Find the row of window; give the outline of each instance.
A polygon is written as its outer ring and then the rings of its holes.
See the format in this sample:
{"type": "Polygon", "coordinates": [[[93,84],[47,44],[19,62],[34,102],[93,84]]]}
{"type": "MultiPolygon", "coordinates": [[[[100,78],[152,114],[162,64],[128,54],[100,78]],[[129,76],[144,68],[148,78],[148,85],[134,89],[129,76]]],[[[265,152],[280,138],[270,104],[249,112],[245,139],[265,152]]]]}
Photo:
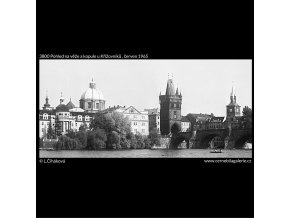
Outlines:
{"type": "MultiPolygon", "coordinates": [[[[88,108],[92,108],[92,102],[88,102],[88,108]]],[[[95,106],[96,109],[99,109],[99,103],[96,103],[95,106]]]]}
{"type": "Polygon", "coordinates": [[[179,108],[180,104],[176,103],[178,104],[174,103],[171,103],[171,108],[179,108]]]}
{"type": "MultiPolygon", "coordinates": [[[[230,107],[229,112],[233,112],[233,109],[231,108],[230,107]]],[[[239,108],[236,108],[236,112],[239,112],[239,108]]]]}
{"type": "MultiPolygon", "coordinates": [[[[136,129],[134,129],[134,133],[137,134],[138,132],[138,130],[136,129]]],[[[145,129],[143,129],[142,128],[141,133],[145,133],[145,129]]]]}
{"type": "MultiPolygon", "coordinates": [[[[137,122],[133,122],[133,125],[136,126],[139,124],[137,122]]],[[[142,122],[141,126],[142,124],[142,126],[146,126],[146,123],[142,122]]]]}

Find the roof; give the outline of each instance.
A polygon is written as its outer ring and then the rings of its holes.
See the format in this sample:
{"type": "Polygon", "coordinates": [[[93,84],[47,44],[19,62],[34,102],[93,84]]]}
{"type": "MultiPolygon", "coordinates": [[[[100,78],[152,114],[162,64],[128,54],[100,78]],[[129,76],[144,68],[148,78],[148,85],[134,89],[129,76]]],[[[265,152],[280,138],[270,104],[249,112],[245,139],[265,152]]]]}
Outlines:
{"type": "Polygon", "coordinates": [[[101,91],[93,88],[89,88],[81,95],[81,99],[86,100],[86,99],[93,100],[104,100],[104,97],[101,91]]]}
{"type": "Polygon", "coordinates": [[[226,106],[239,106],[240,107],[236,102],[231,102],[226,106]]]}
{"type": "Polygon", "coordinates": [[[69,110],[71,112],[82,112],[86,111],[78,107],[75,107],[69,110]]]}
{"type": "Polygon", "coordinates": [[[57,112],[69,112],[69,108],[65,105],[63,104],[61,104],[57,106],[55,110],[57,112]]]}
{"type": "Polygon", "coordinates": [[[39,110],[39,115],[42,115],[46,113],[46,114],[51,115],[55,115],[55,110],[49,110],[41,109],[43,110],[39,110]]]}
{"type": "Polygon", "coordinates": [[[166,91],[166,95],[175,95],[173,80],[172,79],[168,79],[167,84],[166,91]]]}
{"type": "Polygon", "coordinates": [[[71,101],[71,99],[67,104],[66,106],[70,109],[76,108],[75,107],[75,106],[71,101]]]}
{"type": "Polygon", "coordinates": [[[181,118],[181,122],[190,122],[190,121],[187,117],[183,116],[181,118]]]}
{"type": "Polygon", "coordinates": [[[159,108],[154,108],[150,109],[144,109],[144,111],[147,111],[149,115],[151,114],[155,114],[160,113],[160,112],[159,108]]]}

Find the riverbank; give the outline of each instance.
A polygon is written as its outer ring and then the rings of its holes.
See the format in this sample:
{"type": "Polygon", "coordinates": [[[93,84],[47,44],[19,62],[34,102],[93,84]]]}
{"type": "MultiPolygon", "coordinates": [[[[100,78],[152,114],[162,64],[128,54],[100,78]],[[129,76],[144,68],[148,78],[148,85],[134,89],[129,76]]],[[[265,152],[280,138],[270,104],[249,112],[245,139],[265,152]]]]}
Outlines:
{"type": "Polygon", "coordinates": [[[91,151],[85,150],[39,150],[39,158],[252,158],[252,150],[248,149],[247,150],[243,149],[223,150],[222,149],[222,153],[210,153],[210,149],[180,149],[176,150],[166,149],[141,149],[139,150],[135,149],[130,150],[89,150],[91,151]]]}

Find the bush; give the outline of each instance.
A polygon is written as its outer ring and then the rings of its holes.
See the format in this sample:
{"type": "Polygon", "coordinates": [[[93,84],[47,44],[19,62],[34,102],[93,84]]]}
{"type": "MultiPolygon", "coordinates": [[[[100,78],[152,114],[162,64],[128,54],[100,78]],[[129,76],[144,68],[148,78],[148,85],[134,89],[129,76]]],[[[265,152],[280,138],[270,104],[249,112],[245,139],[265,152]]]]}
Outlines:
{"type": "Polygon", "coordinates": [[[75,150],[82,149],[82,145],[80,144],[78,140],[72,139],[66,136],[60,136],[58,141],[54,146],[55,149],[58,150],[75,150]]]}
{"type": "Polygon", "coordinates": [[[84,131],[80,131],[76,133],[76,138],[82,146],[84,149],[87,145],[87,133],[84,131]]]}
{"type": "Polygon", "coordinates": [[[137,149],[141,149],[145,148],[145,145],[143,137],[140,133],[136,134],[135,136],[137,143],[137,149]]]}
{"type": "Polygon", "coordinates": [[[145,137],[144,140],[145,147],[146,149],[150,149],[151,147],[151,139],[150,141],[149,137],[145,137]]]}
{"type": "Polygon", "coordinates": [[[95,150],[98,149],[102,149],[106,148],[106,144],[107,138],[105,131],[101,129],[95,129],[97,130],[89,131],[87,133],[87,144],[86,148],[89,149],[95,150]]]}
{"type": "Polygon", "coordinates": [[[121,135],[120,140],[120,147],[123,149],[129,149],[130,147],[130,140],[127,139],[125,135],[121,135]]]}
{"type": "Polygon", "coordinates": [[[116,148],[120,149],[120,138],[117,132],[115,131],[111,131],[113,132],[108,135],[107,148],[110,149],[118,149],[116,148]]]}
{"type": "Polygon", "coordinates": [[[39,148],[42,148],[43,146],[43,138],[39,138],[39,148]]]}
{"type": "Polygon", "coordinates": [[[154,129],[149,132],[149,136],[148,137],[151,143],[151,146],[155,145],[159,146],[161,143],[160,141],[161,137],[158,133],[157,129],[154,129]]]}

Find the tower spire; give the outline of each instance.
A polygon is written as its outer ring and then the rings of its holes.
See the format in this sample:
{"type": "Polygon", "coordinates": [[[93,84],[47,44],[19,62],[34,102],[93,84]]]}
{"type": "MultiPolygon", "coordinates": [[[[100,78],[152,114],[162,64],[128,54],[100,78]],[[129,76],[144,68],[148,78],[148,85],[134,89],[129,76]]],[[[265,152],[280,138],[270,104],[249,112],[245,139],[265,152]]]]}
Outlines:
{"type": "Polygon", "coordinates": [[[64,98],[61,91],[60,103],[61,105],[64,101],[64,98]]]}
{"type": "Polygon", "coordinates": [[[235,94],[234,86],[234,82],[232,80],[232,85],[231,96],[234,96],[235,94]]]}

